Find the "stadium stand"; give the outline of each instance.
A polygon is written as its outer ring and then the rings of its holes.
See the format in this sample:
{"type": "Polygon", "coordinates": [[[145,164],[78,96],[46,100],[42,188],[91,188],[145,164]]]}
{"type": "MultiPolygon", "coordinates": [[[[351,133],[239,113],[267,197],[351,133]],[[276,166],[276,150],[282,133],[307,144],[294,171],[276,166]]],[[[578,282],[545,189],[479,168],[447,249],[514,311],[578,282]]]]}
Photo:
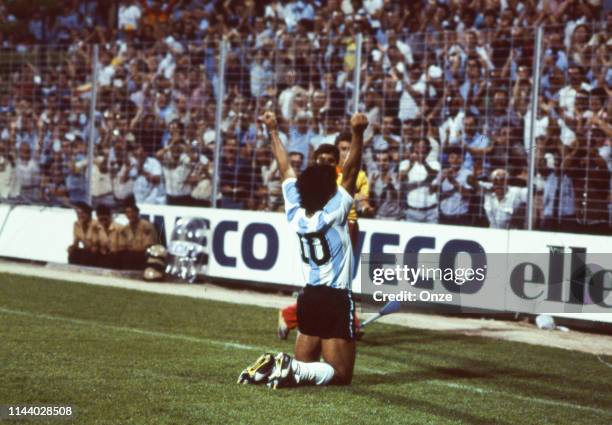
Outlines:
{"type": "Polygon", "coordinates": [[[256,118],[268,109],[281,118],[281,138],[299,166],[305,169],[315,149],[347,129],[349,115],[356,109],[365,112],[370,120],[363,163],[369,179],[371,216],[379,219],[421,221],[480,226],[542,229],[612,234],[612,106],[611,13],[598,1],[548,0],[396,1],[371,0],[355,1],[147,1],[84,1],[6,2],[0,5],[0,195],[2,201],[67,206],[82,201],[119,208],[134,197],[137,202],[275,211],[282,208],[278,171],[272,160],[267,134],[256,118]]]}

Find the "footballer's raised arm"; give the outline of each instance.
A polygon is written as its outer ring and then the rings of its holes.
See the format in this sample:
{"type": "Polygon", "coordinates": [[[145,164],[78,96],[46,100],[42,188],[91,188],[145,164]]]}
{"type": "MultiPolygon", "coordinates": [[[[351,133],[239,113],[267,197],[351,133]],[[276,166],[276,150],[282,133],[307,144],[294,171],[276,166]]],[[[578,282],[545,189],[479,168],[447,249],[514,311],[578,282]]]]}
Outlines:
{"type": "Polygon", "coordinates": [[[281,182],[289,178],[296,178],[295,171],[291,168],[287,152],[278,135],[278,126],[275,114],[271,112],[267,112],[259,119],[267,126],[267,131],[271,139],[271,147],[273,155],[277,162],[279,171],[281,176],[281,182]]]}
{"type": "Polygon", "coordinates": [[[362,113],[355,113],[351,119],[352,140],[349,153],[342,168],[342,181],[341,183],[345,190],[352,196],[355,192],[356,180],[361,167],[362,154],[363,148],[363,135],[368,125],[368,119],[366,115],[362,113]]]}

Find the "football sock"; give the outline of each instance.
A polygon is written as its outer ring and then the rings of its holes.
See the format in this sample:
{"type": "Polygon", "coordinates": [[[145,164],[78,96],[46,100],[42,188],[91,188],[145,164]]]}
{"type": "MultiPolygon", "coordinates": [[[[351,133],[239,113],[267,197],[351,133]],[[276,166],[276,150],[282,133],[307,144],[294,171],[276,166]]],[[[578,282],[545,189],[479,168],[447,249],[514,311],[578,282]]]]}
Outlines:
{"type": "Polygon", "coordinates": [[[298,384],[303,385],[307,384],[322,385],[328,384],[332,379],[335,372],[332,366],[324,362],[312,362],[308,363],[292,359],[292,367],[298,384]]]}

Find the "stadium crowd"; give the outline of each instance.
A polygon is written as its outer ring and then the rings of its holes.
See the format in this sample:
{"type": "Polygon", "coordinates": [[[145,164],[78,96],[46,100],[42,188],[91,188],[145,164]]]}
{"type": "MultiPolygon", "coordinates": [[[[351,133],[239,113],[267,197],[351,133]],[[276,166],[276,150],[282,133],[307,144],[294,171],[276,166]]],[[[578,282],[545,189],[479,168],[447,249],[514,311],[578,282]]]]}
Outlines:
{"type": "Polygon", "coordinates": [[[106,205],[117,208],[132,202],[207,206],[212,203],[215,143],[220,143],[218,199],[219,207],[275,211],[282,208],[280,182],[264,126],[256,118],[269,109],[280,117],[280,134],[297,172],[304,169],[321,146],[345,139],[350,113],[358,108],[369,117],[363,164],[369,191],[360,201],[359,213],[375,218],[497,227],[525,227],[529,148],[535,152],[534,227],[548,230],[611,233],[612,60],[610,31],[612,16],[598,0],[448,0],[396,1],[378,0],[280,1],[152,0],[108,2],[64,0],[48,13],[24,14],[13,2],[0,4],[0,199],[65,206],[86,200],[89,178],[93,206],[106,205]],[[536,27],[543,26],[542,65],[536,119],[531,118],[536,27]],[[355,87],[357,33],[363,35],[359,87],[355,87]],[[219,75],[220,41],[227,41],[224,74],[219,75]],[[216,117],[218,96],[223,107],[218,130],[216,117]],[[94,45],[99,45],[94,79],[94,45]],[[530,147],[531,130],[536,136],[536,146],[530,147]],[[89,161],[88,146],[91,138],[94,148],[89,161]]]}

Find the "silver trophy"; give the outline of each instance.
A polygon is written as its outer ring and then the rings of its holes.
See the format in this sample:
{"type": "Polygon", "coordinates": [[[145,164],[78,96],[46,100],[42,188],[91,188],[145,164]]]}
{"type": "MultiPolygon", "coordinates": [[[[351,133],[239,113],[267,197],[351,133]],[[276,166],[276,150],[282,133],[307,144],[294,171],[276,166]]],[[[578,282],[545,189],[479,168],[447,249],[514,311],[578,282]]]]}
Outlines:
{"type": "Polygon", "coordinates": [[[181,218],[176,222],[169,245],[168,250],[166,270],[166,275],[180,280],[186,282],[192,283],[197,279],[198,275],[206,275],[208,271],[210,223],[208,220],[199,218],[181,218]]]}

